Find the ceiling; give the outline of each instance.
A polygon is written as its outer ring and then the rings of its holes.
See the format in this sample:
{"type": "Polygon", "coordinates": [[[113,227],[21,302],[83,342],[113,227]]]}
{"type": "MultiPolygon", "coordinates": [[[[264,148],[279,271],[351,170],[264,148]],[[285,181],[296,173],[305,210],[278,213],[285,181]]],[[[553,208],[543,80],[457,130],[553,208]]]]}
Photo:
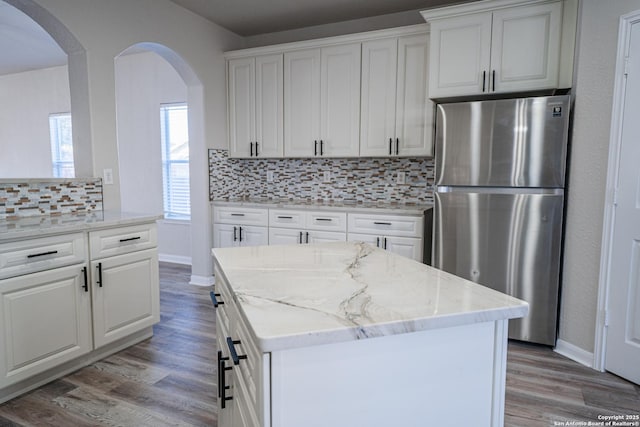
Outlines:
{"type": "Polygon", "coordinates": [[[466,2],[473,0],[170,0],[189,10],[242,36],[249,36],[331,23],[413,10],[417,11],[447,4],[466,2]]]}
{"type": "MultiPolygon", "coordinates": [[[[470,1],[474,0],[170,0],[175,3],[242,36],[248,36],[345,21],[400,12],[415,11],[452,3],[470,1]]],[[[51,37],[37,24],[30,18],[19,10],[1,0],[0,1],[0,75],[3,75],[67,64],[67,55],[51,37]]]]}

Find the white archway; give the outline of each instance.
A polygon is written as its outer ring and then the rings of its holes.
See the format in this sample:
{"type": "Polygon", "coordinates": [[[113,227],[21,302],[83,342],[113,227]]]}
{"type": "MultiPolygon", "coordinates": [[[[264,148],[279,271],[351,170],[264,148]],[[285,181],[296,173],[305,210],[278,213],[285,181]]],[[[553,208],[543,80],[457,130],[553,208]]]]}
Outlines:
{"type": "Polygon", "coordinates": [[[89,102],[88,68],[85,48],[69,30],[66,26],[47,10],[32,0],[3,0],[8,4],[20,10],[32,19],[50,35],[68,56],[69,79],[71,108],[72,112],[75,172],[77,177],[95,177],[93,164],[91,131],[91,120],[89,102]]]}
{"type": "Polygon", "coordinates": [[[171,49],[159,43],[144,42],[136,44],[126,49],[123,53],[133,49],[137,51],[151,51],[163,58],[172,66],[187,86],[187,102],[188,106],[190,167],[191,231],[191,260],[192,270],[191,283],[206,286],[213,284],[213,274],[211,258],[209,252],[211,244],[210,206],[209,201],[209,177],[207,148],[205,139],[204,122],[204,100],[203,87],[201,81],[190,66],[181,56],[171,49]]]}

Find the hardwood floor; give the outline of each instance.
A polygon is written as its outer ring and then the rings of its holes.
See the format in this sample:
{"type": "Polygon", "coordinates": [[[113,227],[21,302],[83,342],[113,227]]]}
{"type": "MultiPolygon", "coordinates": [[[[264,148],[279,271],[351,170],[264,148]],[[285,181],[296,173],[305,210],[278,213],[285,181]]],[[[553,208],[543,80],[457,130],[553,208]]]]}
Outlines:
{"type": "MultiPolygon", "coordinates": [[[[141,343],[6,403],[0,406],[0,427],[41,426],[150,426],[216,426],[215,317],[207,289],[188,285],[190,268],[169,264],[161,264],[161,322],[154,327],[154,337],[141,343]]],[[[597,415],[640,414],[640,388],[609,373],[599,373],[562,357],[548,348],[516,342],[509,344],[505,427],[547,427],[561,421],[597,421],[597,415]]]]}

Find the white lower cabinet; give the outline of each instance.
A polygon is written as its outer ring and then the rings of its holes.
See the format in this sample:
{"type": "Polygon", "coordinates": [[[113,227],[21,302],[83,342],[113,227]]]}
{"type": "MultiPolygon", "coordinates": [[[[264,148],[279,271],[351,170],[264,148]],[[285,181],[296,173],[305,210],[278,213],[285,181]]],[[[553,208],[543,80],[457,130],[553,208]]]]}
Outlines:
{"type": "Polygon", "coordinates": [[[414,238],[387,236],[373,235],[367,234],[349,233],[348,237],[348,241],[361,241],[409,258],[422,262],[423,248],[423,240],[418,238],[414,238]]]}
{"type": "Polygon", "coordinates": [[[153,222],[137,225],[119,226],[86,232],[26,239],[0,244],[0,308],[0,403],[62,374],[61,365],[68,362],[64,369],[85,367],[93,351],[100,349],[101,356],[115,351],[124,344],[133,344],[151,333],[150,327],[159,321],[159,281],[156,226],[153,222]]]}
{"type": "Polygon", "coordinates": [[[92,350],[91,331],[91,299],[87,281],[85,264],[80,264],[31,274],[0,280],[0,377],[0,388],[10,385],[42,372],[87,353],[92,350]]]}
{"type": "Polygon", "coordinates": [[[218,247],[222,248],[227,247],[254,246],[263,245],[267,245],[269,241],[267,227],[261,227],[240,225],[218,224],[214,224],[213,228],[214,238],[214,247],[218,247]]]}

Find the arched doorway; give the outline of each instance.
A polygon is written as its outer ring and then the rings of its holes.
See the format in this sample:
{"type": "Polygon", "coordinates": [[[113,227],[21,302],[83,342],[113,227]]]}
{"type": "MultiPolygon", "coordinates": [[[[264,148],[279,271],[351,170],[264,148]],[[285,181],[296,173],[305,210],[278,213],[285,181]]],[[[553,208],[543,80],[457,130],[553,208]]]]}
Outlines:
{"type": "Polygon", "coordinates": [[[122,209],[163,213],[162,193],[161,118],[161,108],[165,105],[187,104],[188,108],[189,190],[191,210],[190,221],[167,218],[159,224],[159,250],[161,260],[192,264],[192,283],[203,285],[212,285],[212,267],[208,250],[210,246],[210,230],[208,192],[209,175],[204,134],[203,91],[201,82],[192,69],[176,52],[163,45],[155,43],[140,43],[126,49],[115,59],[117,120],[118,124],[118,148],[122,209]]]}

